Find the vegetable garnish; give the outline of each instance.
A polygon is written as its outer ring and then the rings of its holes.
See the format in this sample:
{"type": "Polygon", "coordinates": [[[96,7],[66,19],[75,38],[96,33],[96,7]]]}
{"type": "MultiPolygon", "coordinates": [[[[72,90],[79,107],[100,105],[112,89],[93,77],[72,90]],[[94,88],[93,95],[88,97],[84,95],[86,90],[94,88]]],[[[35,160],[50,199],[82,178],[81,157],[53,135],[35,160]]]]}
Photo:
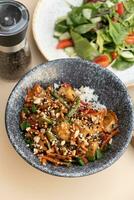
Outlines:
{"type": "Polygon", "coordinates": [[[58,46],[57,44],[57,49],[62,49],[73,46],[73,41],[69,39],[67,39],[59,41],[58,46]]]}
{"type": "Polygon", "coordinates": [[[71,11],[67,13],[67,15],[58,19],[55,24],[54,33],[54,37],[56,37],[58,41],[57,47],[56,48],[60,49],[64,49],[65,53],[70,57],[74,57],[78,56],[87,60],[94,61],[99,64],[103,67],[108,67],[109,65],[117,70],[124,70],[130,67],[134,64],[134,60],[124,59],[122,55],[125,51],[129,51],[134,57],[134,14],[133,10],[134,6],[134,0],[123,0],[125,1],[117,0],[107,0],[103,1],[95,0],[85,0],[79,7],[70,6],[71,11]],[[107,55],[107,58],[105,57],[102,55],[107,55]]]}
{"type": "Polygon", "coordinates": [[[102,67],[106,67],[110,64],[110,60],[111,61],[109,56],[104,54],[105,55],[101,55],[95,58],[93,61],[94,62],[102,66],[102,67]]]}
{"type": "Polygon", "coordinates": [[[116,11],[119,15],[123,15],[124,13],[124,6],[123,2],[119,2],[118,4],[117,2],[117,7],[116,11]]]}
{"type": "MultiPolygon", "coordinates": [[[[40,84],[36,84],[33,88],[29,89],[22,109],[20,113],[20,127],[25,140],[26,144],[31,150],[39,159],[42,164],[45,165],[49,162],[55,165],[69,167],[74,164],[75,165],[83,166],[88,163],[93,162],[102,158],[109,144],[112,145],[111,142],[112,138],[119,133],[118,124],[118,120],[116,114],[112,111],[107,109],[104,105],[100,104],[97,100],[98,96],[94,94],[94,91],[88,87],[82,87],[78,89],[74,88],[70,83],[64,83],[60,85],[56,84],[51,85],[44,89],[40,84]]],[[[129,55],[129,59],[132,57],[129,55]]]]}

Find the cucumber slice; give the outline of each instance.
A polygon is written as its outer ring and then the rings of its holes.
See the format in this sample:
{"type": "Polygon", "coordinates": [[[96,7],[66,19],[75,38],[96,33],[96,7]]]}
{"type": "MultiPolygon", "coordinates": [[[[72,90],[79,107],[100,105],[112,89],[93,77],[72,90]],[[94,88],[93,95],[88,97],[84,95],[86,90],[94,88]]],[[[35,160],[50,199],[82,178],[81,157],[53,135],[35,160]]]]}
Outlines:
{"type": "Polygon", "coordinates": [[[77,55],[74,48],[72,47],[68,47],[64,49],[65,53],[70,57],[76,57],[77,55]]]}
{"type": "Polygon", "coordinates": [[[92,11],[93,10],[89,9],[86,8],[82,10],[82,13],[85,18],[89,20],[91,17],[92,11]]]}
{"type": "Polygon", "coordinates": [[[92,23],[96,23],[101,21],[101,17],[94,17],[96,18],[92,18],[91,21],[92,23]]]}
{"type": "Polygon", "coordinates": [[[66,33],[61,34],[59,38],[61,40],[70,39],[71,37],[70,33],[68,32],[64,32],[66,33]]]}
{"type": "Polygon", "coordinates": [[[63,34],[57,31],[54,31],[54,35],[52,35],[56,38],[58,38],[63,34]]]}
{"type": "Polygon", "coordinates": [[[134,61],[134,54],[132,52],[128,51],[124,51],[119,55],[127,61],[132,62],[134,61]]]}

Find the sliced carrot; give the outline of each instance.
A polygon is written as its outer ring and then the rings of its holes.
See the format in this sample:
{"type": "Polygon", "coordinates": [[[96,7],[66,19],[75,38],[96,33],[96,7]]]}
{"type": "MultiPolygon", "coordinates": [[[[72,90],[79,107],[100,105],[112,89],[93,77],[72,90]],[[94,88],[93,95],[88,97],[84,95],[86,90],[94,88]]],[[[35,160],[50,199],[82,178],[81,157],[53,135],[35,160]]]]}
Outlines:
{"type": "Polygon", "coordinates": [[[110,135],[109,134],[103,142],[101,146],[101,150],[102,149],[109,143],[110,139],[119,133],[119,130],[117,129],[113,131],[112,131],[110,135]]]}

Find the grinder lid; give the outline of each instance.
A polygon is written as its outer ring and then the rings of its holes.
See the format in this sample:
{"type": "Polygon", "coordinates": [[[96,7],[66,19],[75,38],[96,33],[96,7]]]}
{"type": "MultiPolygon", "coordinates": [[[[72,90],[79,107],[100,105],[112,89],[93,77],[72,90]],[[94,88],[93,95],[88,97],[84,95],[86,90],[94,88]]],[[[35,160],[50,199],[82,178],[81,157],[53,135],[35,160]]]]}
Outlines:
{"type": "Polygon", "coordinates": [[[29,13],[26,7],[21,3],[16,1],[10,0],[1,0],[0,3],[0,45],[9,47],[10,46],[14,46],[20,43],[25,37],[26,32],[29,20],[29,13]]]}

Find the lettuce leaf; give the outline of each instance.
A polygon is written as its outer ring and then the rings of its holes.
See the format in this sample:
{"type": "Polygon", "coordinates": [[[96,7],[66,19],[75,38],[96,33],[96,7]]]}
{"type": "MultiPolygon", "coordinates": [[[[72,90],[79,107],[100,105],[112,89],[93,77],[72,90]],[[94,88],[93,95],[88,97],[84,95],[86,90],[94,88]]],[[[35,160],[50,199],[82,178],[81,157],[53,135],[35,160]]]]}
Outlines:
{"type": "Polygon", "coordinates": [[[134,64],[134,62],[129,62],[124,60],[124,59],[120,57],[113,63],[112,67],[118,70],[122,71],[130,67],[134,64]]]}
{"type": "Polygon", "coordinates": [[[90,30],[96,27],[96,25],[91,23],[88,24],[80,25],[75,28],[74,30],[79,33],[82,34],[89,32],[90,30]]]}
{"type": "Polygon", "coordinates": [[[97,32],[97,38],[96,43],[98,44],[99,48],[99,52],[102,53],[103,51],[104,40],[102,36],[102,32],[103,31],[99,30],[97,32]]]}
{"type": "Polygon", "coordinates": [[[81,7],[74,7],[71,12],[68,13],[68,18],[69,16],[70,22],[71,20],[74,26],[80,25],[86,23],[88,23],[88,20],[83,16],[82,11],[83,8],[81,7]]]}
{"type": "Polygon", "coordinates": [[[75,50],[78,56],[81,56],[79,57],[89,60],[93,60],[97,55],[98,57],[99,53],[97,49],[85,38],[81,36],[81,35],[77,33],[72,30],[71,31],[71,35],[75,46],[75,50]]]}
{"type": "Polygon", "coordinates": [[[110,18],[109,21],[109,33],[111,37],[112,38],[114,43],[117,45],[121,45],[123,42],[125,38],[125,37],[127,34],[128,33],[124,26],[120,23],[116,22],[112,22],[110,18]]]}

